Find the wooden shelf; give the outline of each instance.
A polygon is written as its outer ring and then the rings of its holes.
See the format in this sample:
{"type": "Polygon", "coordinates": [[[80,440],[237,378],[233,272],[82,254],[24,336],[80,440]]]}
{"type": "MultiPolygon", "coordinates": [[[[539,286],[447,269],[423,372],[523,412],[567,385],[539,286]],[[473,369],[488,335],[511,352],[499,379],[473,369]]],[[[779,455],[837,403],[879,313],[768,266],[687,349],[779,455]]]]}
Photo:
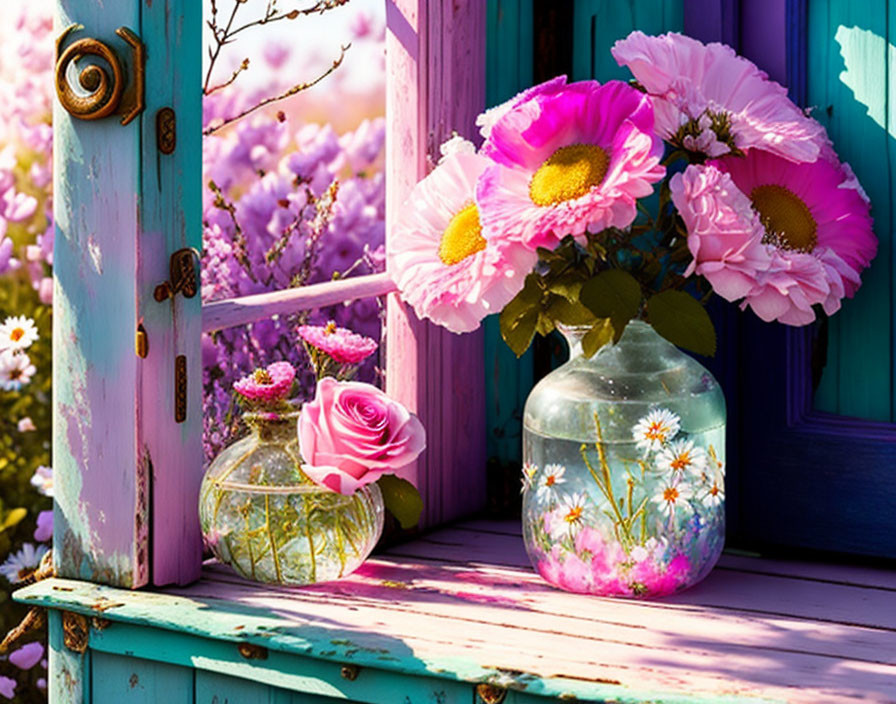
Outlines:
{"type": "Polygon", "coordinates": [[[864,701],[896,702],[896,571],[727,556],[705,582],[679,595],[654,601],[627,601],[568,594],[549,587],[531,570],[515,523],[471,521],[442,530],[369,560],[353,577],[336,583],[302,588],[269,587],[241,580],[220,565],[207,565],[201,581],[188,587],[149,592],[123,590],[63,579],[48,580],[18,591],[17,600],[108,619],[95,622],[90,635],[91,649],[203,668],[284,688],[367,702],[404,702],[406,693],[441,685],[446,702],[470,701],[450,692],[471,691],[470,683],[490,682],[513,690],[505,701],[520,704],[548,698],[622,702],[836,702],[858,697],[864,701]],[[233,643],[249,643],[267,648],[265,660],[252,660],[238,653],[233,643]],[[346,677],[345,664],[362,668],[356,679],[346,677]]]}

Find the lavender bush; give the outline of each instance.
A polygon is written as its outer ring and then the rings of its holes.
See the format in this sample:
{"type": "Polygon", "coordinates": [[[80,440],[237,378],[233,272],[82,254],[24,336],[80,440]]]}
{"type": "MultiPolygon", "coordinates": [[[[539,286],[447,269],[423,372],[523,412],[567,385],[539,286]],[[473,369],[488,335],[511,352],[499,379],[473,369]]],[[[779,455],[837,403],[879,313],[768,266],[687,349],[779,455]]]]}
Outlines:
{"type": "MultiPolygon", "coordinates": [[[[203,213],[202,294],[204,302],[382,270],[384,260],[383,107],[382,84],[371,83],[368,94],[352,101],[355,111],[345,111],[345,98],[337,90],[278,101],[232,124],[223,124],[267,99],[288,93],[296,87],[283,77],[292,52],[284,45],[266,42],[261,57],[266,81],[244,88],[238,80],[205,90],[204,191],[203,213]],[[336,127],[320,117],[322,111],[340,108],[336,127]]],[[[17,625],[25,612],[10,602],[10,593],[28,578],[47,549],[52,533],[50,447],[52,272],[52,135],[51,116],[54,54],[51,0],[31,0],[14,4],[9,22],[0,32],[0,636],[17,625]],[[27,337],[15,332],[16,326],[28,328],[27,337]]],[[[309,391],[314,378],[294,329],[302,322],[335,322],[378,339],[381,313],[377,301],[367,300],[350,305],[275,319],[207,336],[203,338],[205,446],[208,457],[230,441],[233,431],[231,383],[255,367],[286,359],[305,370],[302,379],[309,391]]],[[[33,702],[45,700],[45,631],[29,630],[0,655],[0,701],[33,702]]],[[[382,29],[378,23],[358,12],[352,23],[355,45],[382,46],[382,29]]],[[[351,65],[351,52],[344,52],[344,65],[312,74],[336,85],[351,65]]],[[[360,376],[369,381],[379,378],[375,362],[368,362],[360,376]]],[[[337,8],[348,0],[317,3],[317,12],[337,8]]],[[[284,10],[282,20],[315,18],[284,10]]],[[[221,72],[237,71],[222,63],[221,72]]]]}

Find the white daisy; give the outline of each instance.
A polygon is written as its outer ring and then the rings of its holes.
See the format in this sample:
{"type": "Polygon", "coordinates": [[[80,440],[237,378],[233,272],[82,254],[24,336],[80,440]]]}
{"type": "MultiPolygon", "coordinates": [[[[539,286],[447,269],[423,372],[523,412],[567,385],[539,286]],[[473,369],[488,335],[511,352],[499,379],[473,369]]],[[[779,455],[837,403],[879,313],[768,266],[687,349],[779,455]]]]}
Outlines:
{"type": "Polygon", "coordinates": [[[657,504],[659,509],[663,515],[670,519],[674,516],[676,510],[690,508],[688,501],[692,496],[692,490],[685,484],[674,481],[669,481],[661,484],[657,493],[652,497],[652,501],[657,504]]]}
{"type": "Polygon", "coordinates": [[[35,487],[41,495],[53,497],[53,472],[52,468],[45,466],[39,466],[30,480],[31,485],[35,487]]]}
{"type": "Polygon", "coordinates": [[[7,350],[11,350],[15,351],[27,349],[32,343],[38,339],[38,333],[33,320],[24,316],[11,316],[6,318],[4,322],[0,327],[0,351],[7,350]]]}
{"type": "Polygon", "coordinates": [[[653,409],[633,426],[632,432],[637,448],[647,453],[660,450],[667,442],[673,439],[680,429],[680,418],[674,413],[667,409],[653,409]]]}
{"type": "Polygon", "coordinates": [[[540,498],[552,495],[557,485],[565,483],[564,475],[566,470],[565,466],[558,464],[550,464],[546,465],[538,482],[538,487],[535,495],[540,498]]]}
{"type": "Polygon", "coordinates": [[[571,537],[580,529],[584,522],[588,501],[586,494],[579,492],[564,497],[556,514],[557,518],[552,527],[555,540],[567,535],[571,537]]]}
{"type": "Polygon", "coordinates": [[[700,498],[705,507],[718,507],[724,503],[724,481],[716,477],[712,482],[710,486],[704,490],[703,496],[700,498]]]}
{"type": "Polygon", "coordinates": [[[525,462],[522,467],[522,488],[521,492],[531,489],[534,485],[536,475],[538,471],[538,467],[534,464],[530,462],[525,462]]]}
{"type": "Polygon", "coordinates": [[[36,549],[32,543],[25,543],[17,553],[10,554],[4,563],[0,567],[0,573],[12,584],[19,583],[28,577],[39,565],[41,560],[48,550],[47,545],[38,545],[36,549]]]}
{"type": "Polygon", "coordinates": [[[37,370],[26,353],[13,353],[10,349],[0,353],[0,389],[8,391],[17,391],[30,381],[37,370]]]}
{"type": "Polygon", "coordinates": [[[707,456],[703,448],[695,446],[691,439],[673,441],[661,449],[657,457],[657,467],[661,471],[670,473],[674,476],[680,477],[688,474],[699,478],[707,468],[707,456]]]}

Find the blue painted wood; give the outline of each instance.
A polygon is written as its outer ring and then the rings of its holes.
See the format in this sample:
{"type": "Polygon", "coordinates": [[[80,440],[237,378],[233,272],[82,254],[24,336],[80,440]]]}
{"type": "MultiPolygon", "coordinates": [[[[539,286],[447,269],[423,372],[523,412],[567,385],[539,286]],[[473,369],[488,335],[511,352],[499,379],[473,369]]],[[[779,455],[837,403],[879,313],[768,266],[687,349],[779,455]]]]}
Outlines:
{"type": "MultiPolygon", "coordinates": [[[[194,704],[333,704],[334,699],[306,693],[298,693],[218,673],[196,670],[195,675],[195,690],[194,704]]],[[[347,700],[340,699],[345,704],[355,704],[347,700]]]]}
{"type": "Polygon", "coordinates": [[[55,704],[91,704],[91,654],[89,650],[83,654],[73,652],[64,646],[61,612],[50,610],[48,614],[48,691],[49,701],[55,704]]]}
{"type": "MultiPolygon", "coordinates": [[[[487,317],[483,324],[485,329],[484,342],[487,421],[487,457],[504,465],[517,465],[521,464],[522,446],[521,424],[523,404],[533,384],[533,356],[531,350],[518,359],[502,339],[497,315],[487,317]]],[[[533,84],[533,50],[532,0],[489,0],[487,9],[486,72],[486,101],[489,106],[499,104],[533,84]]]]}
{"type": "MultiPolygon", "coordinates": [[[[122,127],[115,116],[88,122],[72,118],[56,100],[54,107],[54,208],[55,212],[53,349],[54,405],[54,563],[60,574],[127,586],[140,586],[148,581],[148,477],[145,466],[139,466],[136,440],[138,359],[134,352],[137,251],[140,145],[139,120],[122,127]]],[[[139,33],[139,1],[129,0],[103,5],[87,0],[57,0],[57,31],[78,22],[85,26],[65,43],[90,35],[108,43],[124,58],[126,46],[114,33],[122,25],[139,33]]],[[[131,61],[125,60],[128,72],[133,73],[131,61]]]]}
{"type": "Polygon", "coordinates": [[[884,0],[851,3],[843,0],[821,0],[809,3],[806,18],[806,53],[812,70],[806,73],[806,105],[816,106],[815,115],[825,126],[841,158],[850,163],[872,201],[872,213],[880,244],[877,258],[863,276],[863,284],[853,301],[845,301],[842,311],[831,319],[828,340],[828,360],[816,400],[816,408],[838,414],[883,421],[893,420],[893,355],[892,340],[894,304],[892,241],[893,237],[892,202],[894,195],[894,143],[896,136],[891,117],[895,97],[891,97],[887,77],[896,65],[888,26],[891,4],[884,0]]]}
{"type": "Polygon", "coordinates": [[[193,704],[193,670],[187,668],[156,661],[94,651],[91,656],[92,664],[91,704],[193,704]]]}

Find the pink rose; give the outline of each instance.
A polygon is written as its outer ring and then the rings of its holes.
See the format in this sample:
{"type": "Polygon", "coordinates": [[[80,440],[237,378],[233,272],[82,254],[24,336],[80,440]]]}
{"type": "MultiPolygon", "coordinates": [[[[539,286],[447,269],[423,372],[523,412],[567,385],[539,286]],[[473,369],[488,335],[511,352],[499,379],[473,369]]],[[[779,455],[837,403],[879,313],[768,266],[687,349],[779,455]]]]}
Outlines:
{"type": "Polygon", "coordinates": [[[318,382],[314,400],[304,405],[298,423],[298,436],[304,464],[302,469],[313,481],[341,494],[350,495],[362,486],[378,479],[382,474],[393,472],[413,462],[425,447],[425,431],[419,419],[400,404],[372,385],[359,382],[340,382],[326,376],[318,382]]]}

